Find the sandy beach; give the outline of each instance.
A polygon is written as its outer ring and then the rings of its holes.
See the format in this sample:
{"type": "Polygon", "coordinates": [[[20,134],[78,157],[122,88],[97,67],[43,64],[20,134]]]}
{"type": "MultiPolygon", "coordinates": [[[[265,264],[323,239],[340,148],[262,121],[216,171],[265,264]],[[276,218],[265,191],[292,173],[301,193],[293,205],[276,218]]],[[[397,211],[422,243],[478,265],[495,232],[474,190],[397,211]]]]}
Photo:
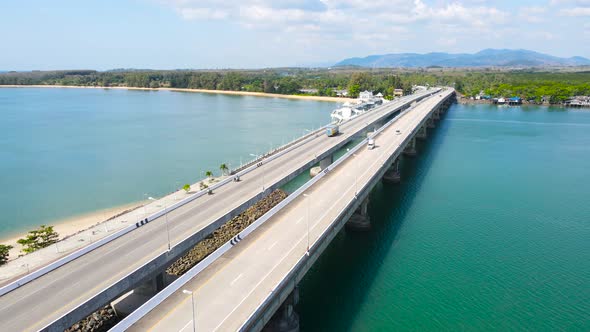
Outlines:
{"type": "Polygon", "coordinates": [[[342,102],[342,103],[354,100],[350,98],[319,96],[291,95],[276,94],[257,92],[236,91],[218,90],[195,89],[181,88],[152,88],[130,87],[122,87],[84,86],[47,85],[0,85],[0,88],[68,88],[91,89],[116,89],[133,90],[156,91],[196,92],[201,93],[220,94],[233,95],[250,96],[272,98],[278,98],[293,99],[318,101],[335,102],[342,102]]]}
{"type": "MultiPolygon", "coordinates": [[[[54,226],[54,230],[59,234],[60,240],[73,235],[105,221],[124,212],[132,210],[143,205],[143,202],[137,202],[101,210],[84,214],[53,222],[46,223],[47,226],[54,226]]],[[[10,258],[16,257],[20,254],[21,247],[17,242],[17,240],[26,236],[26,232],[22,232],[0,238],[0,244],[11,245],[14,247],[10,252],[10,258]]],[[[32,226],[31,230],[35,228],[32,226]]]]}

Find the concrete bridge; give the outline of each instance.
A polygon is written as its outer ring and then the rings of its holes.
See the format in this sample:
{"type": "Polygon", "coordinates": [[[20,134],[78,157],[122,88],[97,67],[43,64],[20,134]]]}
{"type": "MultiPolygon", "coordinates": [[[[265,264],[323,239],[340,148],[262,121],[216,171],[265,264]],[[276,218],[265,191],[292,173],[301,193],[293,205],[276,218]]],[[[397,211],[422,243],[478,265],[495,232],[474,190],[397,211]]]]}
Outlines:
{"type": "Polygon", "coordinates": [[[135,317],[129,317],[114,328],[114,331],[189,331],[196,329],[202,331],[299,331],[298,318],[293,306],[298,302],[297,285],[338,232],[345,226],[353,230],[363,230],[371,227],[367,212],[368,198],[371,190],[380,181],[397,182],[400,178],[398,163],[403,154],[411,156],[416,154],[416,140],[427,138],[429,129],[434,127],[455,96],[454,90],[448,89],[428,98],[383,126],[375,136],[376,148],[370,149],[363,145],[351,151],[329,167],[321,179],[293,194],[297,196],[246,238],[193,277],[177,285],[173,283],[175,290],[154,306],[145,305],[135,317]]]}
{"type": "Polygon", "coordinates": [[[148,298],[168,284],[163,272],[168,266],[220,226],[272,191],[318,163],[324,168],[331,163],[333,154],[351,141],[378,127],[411,105],[434,94],[438,97],[438,90],[432,89],[381,106],[339,126],[342,134],[336,137],[327,137],[321,132],[313,134],[277,156],[263,159],[251,170],[241,176],[241,181],[228,183],[214,190],[213,195],[203,195],[182,206],[174,209],[148,223],[138,223],[136,229],[47,272],[11,286],[0,298],[0,319],[2,331],[34,331],[38,330],[61,331],[130,290],[137,289],[148,298]]]}

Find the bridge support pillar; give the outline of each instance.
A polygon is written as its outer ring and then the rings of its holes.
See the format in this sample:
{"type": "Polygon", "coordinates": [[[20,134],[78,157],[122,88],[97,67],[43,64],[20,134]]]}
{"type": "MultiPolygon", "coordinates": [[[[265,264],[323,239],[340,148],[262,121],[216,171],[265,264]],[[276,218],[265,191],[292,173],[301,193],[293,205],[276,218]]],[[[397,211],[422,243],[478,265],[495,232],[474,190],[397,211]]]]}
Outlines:
{"type": "Polygon", "coordinates": [[[427,131],[426,126],[422,126],[418,131],[416,135],[416,138],[421,139],[426,139],[427,137],[427,131]]]}
{"type": "Polygon", "coordinates": [[[163,272],[157,275],[121,297],[112,302],[112,306],[118,316],[125,317],[136,309],[160,291],[162,290],[176,278],[163,272]]]}
{"type": "Polygon", "coordinates": [[[370,229],[370,219],[368,213],[368,208],[369,198],[367,197],[361,204],[357,210],[355,211],[346,224],[347,229],[355,231],[365,231],[370,229]]]}
{"type": "Polygon", "coordinates": [[[434,112],[432,116],[434,120],[440,120],[440,107],[437,107],[434,112]]]}
{"type": "Polygon", "coordinates": [[[299,315],[295,312],[294,307],[299,301],[299,290],[297,286],[293,291],[279,308],[272,318],[267,324],[262,331],[265,332],[299,332],[299,315]]]}
{"type": "Polygon", "coordinates": [[[386,171],[383,177],[383,181],[385,182],[392,183],[399,183],[401,178],[399,170],[399,165],[400,161],[398,157],[394,162],[390,168],[386,171]]]}
{"type": "Polygon", "coordinates": [[[320,161],[319,166],[314,167],[310,169],[310,176],[313,177],[320,173],[322,170],[326,169],[329,165],[333,163],[333,155],[331,155],[321,160],[320,161]]]}
{"type": "Polygon", "coordinates": [[[414,156],[417,154],[416,147],[416,138],[413,138],[408,144],[405,148],[403,152],[406,155],[410,156],[414,156]]]}
{"type": "Polygon", "coordinates": [[[427,120],[426,124],[427,122],[427,128],[435,128],[435,125],[433,117],[432,116],[427,120]]]}

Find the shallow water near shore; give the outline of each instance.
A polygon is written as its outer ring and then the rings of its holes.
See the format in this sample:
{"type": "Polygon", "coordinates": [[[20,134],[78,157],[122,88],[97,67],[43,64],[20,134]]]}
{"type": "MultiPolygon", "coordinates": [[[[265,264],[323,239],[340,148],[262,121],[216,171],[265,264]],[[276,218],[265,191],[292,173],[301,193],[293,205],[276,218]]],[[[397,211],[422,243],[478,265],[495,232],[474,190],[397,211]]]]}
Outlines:
{"type": "Polygon", "coordinates": [[[149,196],[157,197],[198,179],[209,169],[218,175],[221,162],[234,167],[253,158],[250,154],[260,154],[304,134],[305,129],[316,128],[329,122],[329,112],[339,104],[326,102],[165,91],[153,91],[85,89],[2,88],[0,94],[0,208],[4,212],[0,221],[0,237],[5,238],[45,223],[51,223],[95,211],[145,200],[149,196]]]}
{"type": "Polygon", "coordinates": [[[489,105],[453,105],[441,123],[419,147],[419,156],[403,161],[401,185],[379,185],[372,194],[369,211],[373,228],[367,233],[340,232],[300,285],[301,301],[297,308],[303,331],[586,331],[590,328],[590,112],[542,107],[500,108],[489,105]]]}

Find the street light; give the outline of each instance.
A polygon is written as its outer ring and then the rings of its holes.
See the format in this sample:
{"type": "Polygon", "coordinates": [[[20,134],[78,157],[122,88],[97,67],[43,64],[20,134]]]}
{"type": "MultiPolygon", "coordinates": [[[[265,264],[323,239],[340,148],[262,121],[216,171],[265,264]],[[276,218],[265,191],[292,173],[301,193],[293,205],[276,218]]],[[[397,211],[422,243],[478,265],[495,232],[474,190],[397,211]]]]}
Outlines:
{"type": "Polygon", "coordinates": [[[310,195],[304,193],[303,195],[306,199],[307,203],[307,249],[306,253],[309,257],[310,241],[309,239],[310,235],[309,225],[310,217],[310,195]]]}
{"type": "MultiPolygon", "coordinates": [[[[355,168],[355,197],[357,196],[358,192],[358,163],[355,164],[357,164],[355,168]]],[[[358,157],[354,152],[353,155],[355,158],[358,157]]],[[[355,161],[356,163],[356,160],[355,161]]]]}
{"type": "Polygon", "coordinates": [[[197,331],[196,330],[196,323],[195,308],[194,295],[192,291],[184,290],[182,292],[191,296],[192,310],[192,312],[193,332],[197,331]]]}
{"type": "MultiPolygon", "coordinates": [[[[168,219],[167,215],[168,213],[164,199],[162,199],[162,202],[164,206],[165,212],[165,223],[167,236],[168,244],[168,251],[170,251],[171,247],[169,229],[168,223],[168,219]]],[[[155,201],[156,201],[156,199],[150,196],[149,198],[148,196],[148,200],[155,201]]]]}
{"type": "MultiPolygon", "coordinates": [[[[264,186],[264,172],[260,172],[262,173],[261,177],[261,181],[262,191],[263,193],[265,189],[264,186]]],[[[256,154],[250,153],[250,157],[251,156],[255,158],[256,158],[256,160],[262,157],[262,155],[258,155],[256,154]]]]}

